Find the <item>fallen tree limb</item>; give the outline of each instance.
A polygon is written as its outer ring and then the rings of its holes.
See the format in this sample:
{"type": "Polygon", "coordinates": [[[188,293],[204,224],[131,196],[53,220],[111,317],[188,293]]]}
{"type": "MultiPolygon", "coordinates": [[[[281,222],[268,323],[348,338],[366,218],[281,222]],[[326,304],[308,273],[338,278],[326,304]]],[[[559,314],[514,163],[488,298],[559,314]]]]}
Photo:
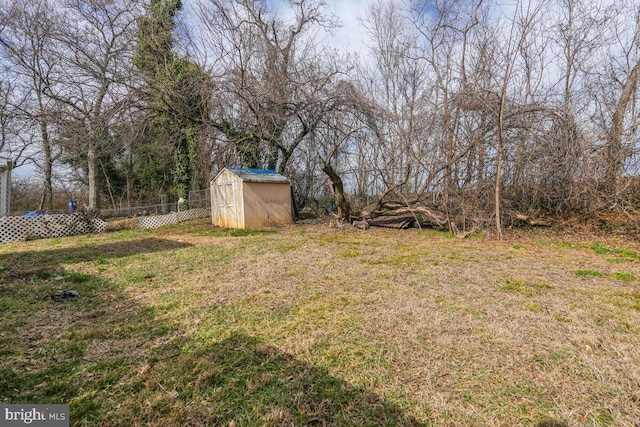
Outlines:
{"type": "Polygon", "coordinates": [[[533,226],[550,227],[553,225],[549,221],[543,218],[539,217],[532,217],[528,215],[518,212],[511,212],[512,216],[514,220],[533,226]]]}

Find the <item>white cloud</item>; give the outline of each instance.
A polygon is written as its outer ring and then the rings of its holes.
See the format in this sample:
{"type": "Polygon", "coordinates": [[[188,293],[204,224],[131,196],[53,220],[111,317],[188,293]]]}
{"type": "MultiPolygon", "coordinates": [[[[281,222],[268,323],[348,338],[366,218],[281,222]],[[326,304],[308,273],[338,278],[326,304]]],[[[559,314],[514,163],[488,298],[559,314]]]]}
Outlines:
{"type": "Polygon", "coordinates": [[[366,45],[368,36],[366,31],[362,25],[361,20],[365,17],[367,9],[374,0],[327,0],[328,9],[340,19],[342,26],[333,31],[333,36],[327,41],[330,46],[346,51],[356,53],[363,53],[366,49],[366,45]]]}
{"type": "MultiPolygon", "coordinates": [[[[378,0],[325,0],[326,8],[325,15],[337,17],[341,25],[340,27],[332,29],[330,33],[324,33],[320,34],[320,42],[332,48],[351,53],[366,54],[368,34],[361,21],[366,16],[366,12],[372,3],[378,0]]],[[[267,2],[274,12],[282,19],[287,20],[292,17],[292,11],[288,6],[286,0],[272,0],[267,2]]],[[[388,0],[398,3],[402,0],[388,0]]]]}

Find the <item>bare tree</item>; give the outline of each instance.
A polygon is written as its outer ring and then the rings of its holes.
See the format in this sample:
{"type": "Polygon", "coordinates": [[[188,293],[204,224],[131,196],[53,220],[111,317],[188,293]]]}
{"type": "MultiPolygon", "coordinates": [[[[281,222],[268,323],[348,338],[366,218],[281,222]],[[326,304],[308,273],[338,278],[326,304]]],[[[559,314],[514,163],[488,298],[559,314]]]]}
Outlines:
{"type": "Polygon", "coordinates": [[[612,36],[612,42],[601,47],[598,57],[602,65],[592,72],[593,77],[590,82],[590,95],[594,101],[591,115],[600,131],[599,135],[603,154],[599,162],[601,169],[601,181],[600,194],[604,203],[604,209],[624,205],[625,190],[631,181],[622,179],[627,170],[631,175],[636,173],[637,165],[630,164],[630,160],[637,154],[638,122],[637,107],[640,91],[640,7],[634,2],[622,1],[616,4],[615,22],[609,28],[609,32],[612,36]]]}
{"type": "Polygon", "coordinates": [[[208,33],[201,38],[209,41],[206,51],[213,52],[211,67],[216,95],[213,101],[213,126],[235,147],[240,163],[250,167],[265,167],[285,171],[297,147],[314,132],[326,112],[336,108],[333,87],[340,72],[337,62],[321,55],[314,44],[315,31],[335,24],[323,14],[323,3],[313,0],[291,1],[292,17],[288,20],[280,19],[267,9],[267,3],[250,0],[212,0],[201,3],[198,13],[208,33]]]}
{"type": "Polygon", "coordinates": [[[333,195],[338,210],[337,214],[337,218],[342,221],[348,221],[351,213],[351,207],[345,191],[344,184],[341,174],[335,167],[333,163],[337,160],[344,143],[352,136],[350,132],[346,133],[339,128],[339,124],[335,123],[331,124],[327,120],[327,125],[319,132],[318,137],[325,140],[323,145],[326,150],[321,150],[319,154],[322,162],[322,171],[327,175],[331,191],[333,195]]]}
{"type": "Polygon", "coordinates": [[[545,156],[538,155],[537,181],[542,183],[540,198],[541,206],[558,212],[568,209],[574,209],[594,203],[585,203],[583,194],[588,185],[584,177],[590,169],[587,145],[589,137],[588,118],[589,110],[592,99],[585,90],[589,76],[594,74],[602,65],[597,52],[611,44],[611,25],[617,10],[598,0],[582,1],[564,0],[547,4],[548,15],[557,18],[550,21],[538,38],[548,43],[551,56],[548,61],[557,66],[557,76],[551,71],[547,69],[547,81],[557,77],[557,82],[550,87],[548,101],[552,105],[556,105],[557,113],[537,151],[545,156]]]}
{"type": "Polygon", "coordinates": [[[606,182],[605,189],[609,192],[613,191],[616,196],[614,200],[618,199],[620,190],[620,181],[624,168],[624,164],[628,155],[624,148],[623,137],[625,130],[625,120],[628,113],[629,107],[637,93],[640,80],[640,58],[638,58],[633,66],[628,73],[625,80],[621,82],[620,94],[611,117],[611,122],[606,136],[607,142],[605,165],[605,178],[606,182]]]}
{"type": "Polygon", "coordinates": [[[56,32],[56,60],[61,65],[49,77],[50,85],[46,87],[46,94],[64,106],[67,117],[65,133],[68,147],[86,159],[86,172],[88,188],[88,208],[100,209],[100,157],[109,154],[112,144],[110,128],[117,113],[125,107],[130,99],[128,89],[132,74],[132,56],[134,51],[136,18],[140,12],[139,3],[121,0],[108,1],[94,0],[71,0],[65,4],[63,19],[78,25],[68,25],[56,32]]]}
{"type": "MultiPolygon", "coordinates": [[[[520,1],[516,2],[514,15],[510,19],[511,23],[508,33],[501,37],[505,42],[500,52],[501,71],[498,77],[500,84],[498,95],[498,106],[496,111],[497,131],[496,162],[494,193],[496,235],[499,240],[503,238],[502,205],[503,171],[507,133],[507,123],[506,119],[514,115],[513,105],[508,104],[510,86],[515,77],[518,63],[518,56],[531,34],[542,8],[540,4],[534,6],[520,1]],[[506,110],[509,106],[511,111],[506,110]]],[[[525,105],[523,113],[531,110],[525,105]]]]}
{"type": "Polygon", "coordinates": [[[425,45],[425,59],[434,77],[432,92],[433,105],[432,112],[438,119],[432,131],[432,137],[439,148],[441,155],[436,164],[436,170],[442,164],[444,169],[433,175],[432,181],[442,172],[442,188],[446,203],[450,192],[458,186],[458,163],[465,157],[467,150],[473,149],[459,137],[463,120],[460,99],[466,92],[470,92],[473,78],[468,75],[470,50],[474,36],[486,18],[486,7],[483,0],[472,1],[468,3],[437,0],[414,2],[413,23],[421,34],[425,45]],[[426,13],[428,9],[436,13],[426,13]]]}
{"type": "MultiPolygon", "coordinates": [[[[365,119],[372,118],[366,123],[371,129],[370,136],[371,140],[370,147],[374,163],[375,181],[379,182],[380,194],[385,196],[396,192],[411,193],[416,191],[419,181],[407,179],[416,170],[415,164],[423,160],[426,139],[425,132],[431,121],[428,117],[426,108],[425,87],[429,80],[420,49],[416,43],[416,37],[408,26],[407,14],[387,1],[378,1],[368,8],[364,23],[370,37],[370,59],[362,68],[358,76],[359,90],[375,108],[375,113],[371,112],[365,119]]],[[[359,102],[361,106],[373,110],[363,102],[359,102]]],[[[379,203],[383,201],[384,197],[380,197],[379,203]]]]}
{"type": "Polygon", "coordinates": [[[52,209],[52,180],[54,161],[58,158],[51,136],[55,129],[55,117],[58,109],[55,101],[47,95],[47,88],[51,85],[50,76],[59,63],[55,58],[51,49],[56,32],[62,23],[62,19],[55,7],[48,0],[28,0],[20,4],[3,2],[0,7],[0,20],[4,28],[0,35],[0,47],[4,58],[11,66],[9,73],[14,76],[24,93],[29,94],[16,110],[28,122],[34,123],[39,132],[38,138],[42,153],[42,159],[35,158],[35,162],[41,165],[44,176],[43,192],[38,209],[52,209]]]}
{"type": "Polygon", "coordinates": [[[15,166],[20,166],[28,160],[28,155],[24,156],[31,144],[24,138],[22,133],[26,131],[27,125],[22,118],[19,111],[24,99],[18,95],[18,91],[12,81],[4,78],[0,78],[0,155],[10,158],[15,166]]]}

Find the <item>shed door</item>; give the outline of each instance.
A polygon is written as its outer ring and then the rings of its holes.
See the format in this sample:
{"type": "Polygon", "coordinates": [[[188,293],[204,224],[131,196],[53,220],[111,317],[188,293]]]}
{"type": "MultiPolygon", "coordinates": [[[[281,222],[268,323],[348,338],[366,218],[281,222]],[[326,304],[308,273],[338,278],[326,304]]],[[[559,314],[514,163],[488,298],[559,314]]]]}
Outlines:
{"type": "Polygon", "coordinates": [[[237,207],[235,202],[236,198],[234,181],[221,181],[216,184],[218,217],[219,219],[219,226],[224,227],[237,227],[238,217],[237,207]]]}

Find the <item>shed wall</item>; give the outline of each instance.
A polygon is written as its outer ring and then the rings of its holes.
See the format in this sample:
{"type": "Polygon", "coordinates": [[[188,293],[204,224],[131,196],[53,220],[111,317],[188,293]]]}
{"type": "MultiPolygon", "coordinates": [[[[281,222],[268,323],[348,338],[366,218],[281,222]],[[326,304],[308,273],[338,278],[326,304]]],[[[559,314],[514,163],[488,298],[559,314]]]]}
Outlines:
{"type": "Polygon", "coordinates": [[[290,184],[274,183],[244,182],[243,185],[244,209],[244,226],[247,228],[257,228],[288,224],[292,223],[292,208],[290,184]]]}

